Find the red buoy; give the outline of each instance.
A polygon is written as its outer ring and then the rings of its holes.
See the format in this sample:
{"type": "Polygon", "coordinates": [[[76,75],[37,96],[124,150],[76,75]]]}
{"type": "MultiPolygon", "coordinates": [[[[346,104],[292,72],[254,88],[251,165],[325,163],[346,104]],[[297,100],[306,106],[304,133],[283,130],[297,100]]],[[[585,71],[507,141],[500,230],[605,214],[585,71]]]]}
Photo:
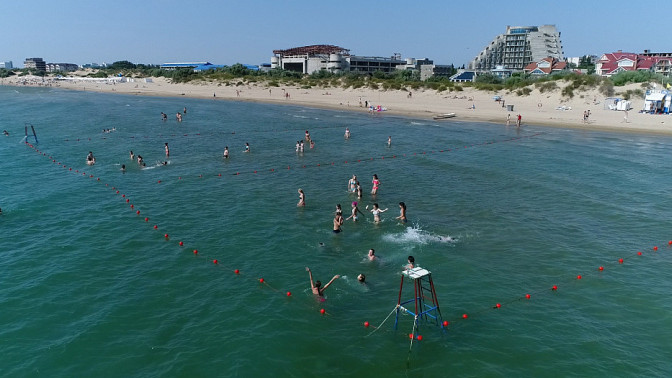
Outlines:
{"type": "MultiPolygon", "coordinates": [[[[134,207],[133,203],[132,205],[131,203],[130,208],[133,209],[134,207]]],[[[127,201],[128,201],[128,200],[127,199],[127,201]]]]}
{"type": "Polygon", "coordinates": [[[196,256],[198,254],[198,250],[194,249],[193,252],[196,256]]]}
{"type": "Polygon", "coordinates": [[[148,222],[149,218],[147,216],[145,219],[145,222],[148,222]]]}
{"type": "Polygon", "coordinates": [[[640,256],[642,255],[642,252],[640,251],[636,253],[640,256]]]}
{"type": "Polygon", "coordinates": [[[286,294],[289,298],[291,296],[291,292],[288,291],[286,294]]]}
{"type": "Polygon", "coordinates": [[[369,327],[369,325],[370,325],[368,321],[365,321],[364,324],[365,327],[369,327]]]}
{"type": "Polygon", "coordinates": [[[656,247],[655,245],[653,248],[654,251],[657,251],[658,249],[657,245],[656,247]]]}
{"type": "Polygon", "coordinates": [[[125,194],[122,194],[122,198],[125,198],[125,194]]]}
{"type": "MultiPolygon", "coordinates": [[[[167,234],[164,234],[164,236],[167,240],[169,238],[169,234],[165,233],[167,234]]],[[[157,227],[158,229],[158,226],[157,227]]]]}
{"type": "Polygon", "coordinates": [[[130,201],[130,199],[126,199],[126,203],[129,203],[130,201]]]}
{"type": "Polygon", "coordinates": [[[158,225],[154,225],[154,229],[158,229],[158,225]]]}
{"type": "Polygon", "coordinates": [[[422,335],[418,335],[417,338],[418,341],[422,341],[423,338],[422,335]]]}
{"type": "Polygon", "coordinates": [[[623,258],[621,258],[618,260],[619,264],[623,264],[624,261],[623,258]]]}
{"type": "Polygon", "coordinates": [[[321,314],[325,314],[326,313],[325,309],[321,309],[320,312],[321,314]]]}
{"type": "Polygon", "coordinates": [[[414,335],[412,334],[407,335],[409,336],[409,339],[413,339],[414,337],[414,335]]]}
{"type": "Polygon", "coordinates": [[[179,243],[179,246],[183,246],[184,244],[181,240],[179,243]]]}
{"type": "Polygon", "coordinates": [[[462,315],[463,319],[467,319],[468,317],[468,316],[466,313],[462,315]]]}
{"type": "Polygon", "coordinates": [[[140,213],[139,209],[137,212],[136,210],[136,214],[139,215],[140,213]]]}
{"type": "Polygon", "coordinates": [[[259,281],[260,283],[264,283],[264,279],[262,278],[260,278],[259,281]]]}
{"type": "Polygon", "coordinates": [[[443,326],[446,327],[450,324],[449,323],[448,321],[443,321],[443,326]]]}
{"type": "Polygon", "coordinates": [[[531,295],[529,294],[527,294],[525,295],[526,299],[530,299],[531,297],[531,295]]]}
{"type": "Polygon", "coordinates": [[[213,264],[218,264],[218,260],[216,259],[214,259],[213,262],[213,264]]]}
{"type": "Polygon", "coordinates": [[[501,309],[501,304],[499,303],[498,302],[495,306],[495,308],[499,309],[500,307],[501,309]]]}
{"type": "Polygon", "coordinates": [[[239,269],[235,269],[234,272],[235,274],[239,274],[239,269]]]}
{"type": "Polygon", "coordinates": [[[552,290],[556,291],[558,289],[557,285],[553,285],[552,290]]]}
{"type": "Polygon", "coordinates": [[[582,279],[582,277],[583,276],[579,275],[577,277],[578,280],[582,279]]]}

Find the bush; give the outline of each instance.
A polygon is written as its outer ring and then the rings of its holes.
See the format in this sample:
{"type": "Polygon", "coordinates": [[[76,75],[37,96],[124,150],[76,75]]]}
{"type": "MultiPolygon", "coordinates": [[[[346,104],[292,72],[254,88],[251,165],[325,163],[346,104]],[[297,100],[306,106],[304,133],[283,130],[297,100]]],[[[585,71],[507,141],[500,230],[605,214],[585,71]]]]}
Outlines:
{"type": "Polygon", "coordinates": [[[545,82],[539,82],[535,83],[535,88],[537,88],[540,92],[541,93],[551,92],[557,89],[558,89],[557,83],[554,81],[549,81],[545,82]]]}
{"type": "Polygon", "coordinates": [[[523,87],[525,88],[518,89],[516,92],[517,95],[520,96],[528,96],[532,91],[532,89],[528,87],[523,87]]]}
{"type": "Polygon", "coordinates": [[[573,98],[574,96],[574,91],[573,93],[574,88],[570,85],[567,85],[561,92],[562,96],[564,97],[573,98]]]}
{"type": "Polygon", "coordinates": [[[615,75],[610,78],[613,85],[617,86],[621,86],[625,85],[629,83],[641,83],[653,81],[662,82],[663,77],[650,71],[624,71],[626,72],[621,72],[615,75]]]}

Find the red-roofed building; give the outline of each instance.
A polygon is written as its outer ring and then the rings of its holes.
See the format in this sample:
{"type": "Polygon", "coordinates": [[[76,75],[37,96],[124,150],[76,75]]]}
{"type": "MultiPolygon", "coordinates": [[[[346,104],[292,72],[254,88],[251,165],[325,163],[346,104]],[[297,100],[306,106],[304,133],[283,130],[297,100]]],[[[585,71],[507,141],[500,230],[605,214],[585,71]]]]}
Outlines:
{"type": "Polygon", "coordinates": [[[650,71],[661,74],[665,76],[670,76],[672,62],[672,58],[667,54],[654,55],[645,51],[645,54],[624,53],[620,51],[616,52],[603,54],[601,58],[596,63],[596,74],[609,77],[621,72],[630,71],[650,71]]]}
{"type": "Polygon", "coordinates": [[[567,69],[567,64],[565,61],[561,61],[556,58],[548,57],[536,62],[531,63],[524,67],[524,71],[532,75],[547,75],[561,71],[567,69]]]}

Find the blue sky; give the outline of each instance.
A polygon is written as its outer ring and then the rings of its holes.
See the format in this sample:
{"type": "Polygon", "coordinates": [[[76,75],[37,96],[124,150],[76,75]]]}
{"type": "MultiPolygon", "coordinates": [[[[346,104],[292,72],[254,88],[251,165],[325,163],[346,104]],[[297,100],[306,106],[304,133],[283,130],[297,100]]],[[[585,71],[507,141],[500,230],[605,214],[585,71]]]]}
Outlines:
{"type": "Polygon", "coordinates": [[[12,60],[15,66],[22,66],[26,57],[42,57],[48,62],[71,63],[112,62],[120,60],[156,64],[179,61],[208,61],[219,64],[271,62],[272,50],[315,44],[333,44],[349,49],[356,55],[387,56],[400,52],[403,57],[429,58],[438,64],[465,65],[498,34],[503,33],[507,25],[532,25],[555,24],[561,33],[565,57],[616,51],[641,52],[645,49],[656,51],[670,51],[669,30],[662,22],[653,21],[652,8],[620,0],[601,3],[571,0],[552,2],[530,1],[503,2],[486,0],[453,2],[434,0],[417,1],[349,1],[259,0],[237,1],[215,0],[186,1],[182,0],[121,0],[102,2],[93,0],[17,1],[3,4],[0,10],[0,23],[3,33],[0,43],[0,61],[12,60]]]}

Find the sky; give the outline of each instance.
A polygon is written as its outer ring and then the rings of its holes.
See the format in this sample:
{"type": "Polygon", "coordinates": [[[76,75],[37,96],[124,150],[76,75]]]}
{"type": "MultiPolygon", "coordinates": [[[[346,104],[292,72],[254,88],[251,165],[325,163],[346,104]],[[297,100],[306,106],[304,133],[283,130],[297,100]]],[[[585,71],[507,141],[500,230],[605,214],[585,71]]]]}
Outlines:
{"type": "Polygon", "coordinates": [[[599,3],[571,0],[549,2],[524,0],[515,2],[426,0],[417,2],[394,0],[351,1],[257,0],[240,1],[226,0],[118,0],[107,2],[91,0],[28,1],[6,0],[0,9],[0,23],[3,32],[0,41],[0,61],[13,61],[15,67],[21,67],[27,57],[42,57],[46,62],[86,64],[127,60],[134,63],[157,64],[168,62],[208,61],[214,64],[252,64],[269,63],[273,50],[317,44],[332,44],[348,49],[355,55],[389,57],[398,52],[402,57],[429,58],[436,64],[466,65],[497,35],[505,32],[507,26],[533,26],[552,24],[560,31],[565,57],[570,57],[619,51],[638,53],[646,49],[656,52],[670,51],[669,30],[662,21],[654,21],[651,9],[629,1],[611,0],[607,10],[599,3]]]}

